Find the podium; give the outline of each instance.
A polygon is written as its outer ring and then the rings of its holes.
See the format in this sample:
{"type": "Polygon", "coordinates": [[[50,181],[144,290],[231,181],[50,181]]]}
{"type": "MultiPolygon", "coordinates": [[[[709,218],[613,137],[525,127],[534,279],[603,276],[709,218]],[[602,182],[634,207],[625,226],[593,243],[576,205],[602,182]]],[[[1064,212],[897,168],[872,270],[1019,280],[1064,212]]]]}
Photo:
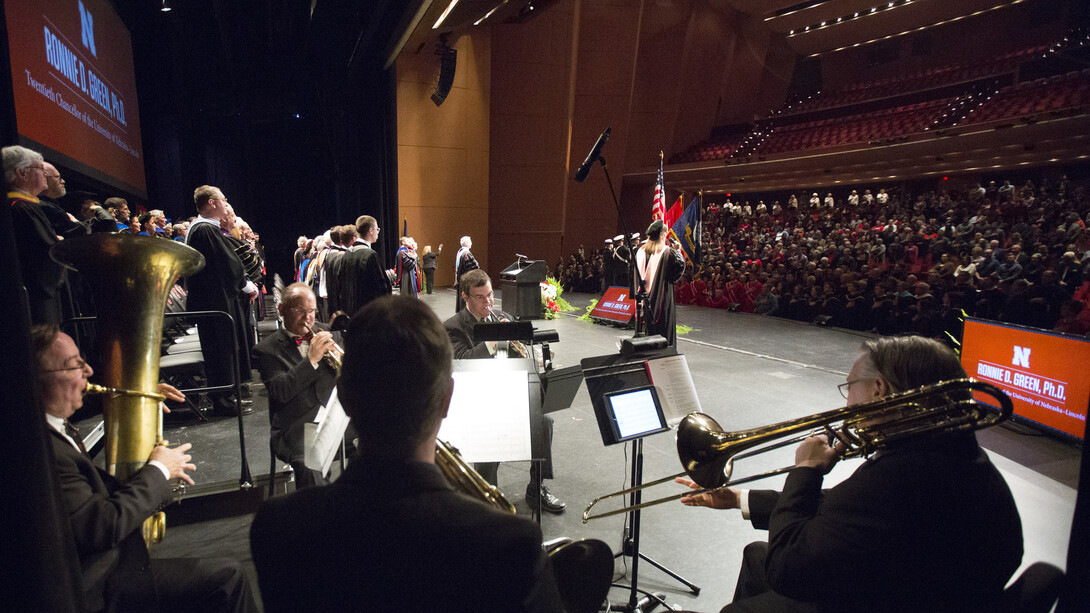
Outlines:
{"type": "Polygon", "coordinates": [[[519,320],[538,319],[542,318],[542,312],[540,283],[545,281],[547,273],[546,261],[540,260],[528,260],[520,259],[500,272],[503,301],[503,309],[519,320]]]}

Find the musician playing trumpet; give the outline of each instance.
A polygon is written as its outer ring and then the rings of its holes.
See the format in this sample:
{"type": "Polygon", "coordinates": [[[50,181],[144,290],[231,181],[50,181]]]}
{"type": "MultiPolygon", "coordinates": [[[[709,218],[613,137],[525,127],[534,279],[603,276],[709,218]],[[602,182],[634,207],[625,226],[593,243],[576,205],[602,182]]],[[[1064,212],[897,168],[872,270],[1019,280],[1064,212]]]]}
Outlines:
{"type": "MultiPolygon", "coordinates": [[[[682,504],[720,509],[739,508],[755,528],[768,530],[768,541],[751,543],[745,548],[733,603],[722,612],[971,611],[997,610],[995,602],[1020,563],[1023,551],[1021,522],[1009,487],[970,431],[913,437],[890,445],[864,462],[849,478],[831,489],[822,490],[822,479],[838,461],[844,445],[822,434],[805,439],[796,450],[796,462],[781,492],[727,488],[682,498],[682,504]]],[[[839,386],[850,407],[925,385],[967,377],[956,355],[941,343],[920,337],[895,337],[866,341],[845,382],[839,386]]],[[[690,480],[678,477],[678,482],[698,490],[690,480]]]]}
{"type": "Polygon", "coordinates": [[[257,368],[268,393],[271,426],[270,441],[276,457],[290,464],[295,474],[297,489],[328,482],[319,471],[311,470],[305,466],[304,424],[314,420],[320,407],[328,401],[336,381],[336,368],[327,357],[338,352],[333,338],[325,324],[315,324],[316,298],[312,289],[304,283],[296,282],[282,290],[278,311],[283,320],[283,326],[256,345],[253,352],[257,368]]]}
{"type": "Polygon", "coordinates": [[[268,499],[257,513],[251,528],[251,546],[266,612],[391,610],[405,613],[442,611],[446,613],[519,612],[560,613],[563,609],[548,559],[541,550],[541,531],[536,524],[454,491],[435,463],[437,435],[453,394],[452,353],[446,332],[431,308],[421,301],[401,296],[384,296],[369,303],[352,317],[346,336],[345,354],[337,394],[360,437],[359,456],[334,483],[268,499]]]}

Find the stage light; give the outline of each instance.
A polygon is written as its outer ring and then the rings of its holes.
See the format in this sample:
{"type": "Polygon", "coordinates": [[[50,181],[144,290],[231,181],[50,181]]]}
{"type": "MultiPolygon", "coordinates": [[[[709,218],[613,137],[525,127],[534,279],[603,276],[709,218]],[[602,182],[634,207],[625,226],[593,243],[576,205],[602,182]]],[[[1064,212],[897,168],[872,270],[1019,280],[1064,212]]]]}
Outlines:
{"type": "Polygon", "coordinates": [[[172,10],[168,0],[162,0],[161,11],[162,12],[169,12],[172,10]]]}
{"type": "Polygon", "coordinates": [[[432,29],[438,29],[450,13],[455,7],[459,0],[451,0],[446,8],[437,20],[432,27],[432,29]]]}

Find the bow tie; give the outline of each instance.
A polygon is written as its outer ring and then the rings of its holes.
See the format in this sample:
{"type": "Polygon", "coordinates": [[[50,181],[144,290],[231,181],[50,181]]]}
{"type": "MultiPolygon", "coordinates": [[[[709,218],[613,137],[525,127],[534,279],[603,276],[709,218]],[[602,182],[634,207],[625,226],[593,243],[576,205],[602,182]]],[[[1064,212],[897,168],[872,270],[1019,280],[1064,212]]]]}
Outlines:
{"type": "Polygon", "coordinates": [[[305,342],[309,342],[308,338],[304,336],[298,336],[296,337],[292,337],[291,339],[295,344],[296,346],[300,346],[301,344],[305,342]]]}

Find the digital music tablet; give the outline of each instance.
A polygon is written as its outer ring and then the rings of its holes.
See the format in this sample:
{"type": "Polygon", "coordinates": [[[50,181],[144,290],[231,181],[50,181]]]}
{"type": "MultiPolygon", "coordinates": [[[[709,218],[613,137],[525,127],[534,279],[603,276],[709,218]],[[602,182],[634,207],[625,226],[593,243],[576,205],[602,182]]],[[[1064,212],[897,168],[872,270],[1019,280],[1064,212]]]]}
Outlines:
{"type": "Polygon", "coordinates": [[[623,442],[670,430],[669,429],[654,386],[650,385],[607,393],[604,397],[604,405],[612,431],[613,439],[610,444],[623,442]]]}

